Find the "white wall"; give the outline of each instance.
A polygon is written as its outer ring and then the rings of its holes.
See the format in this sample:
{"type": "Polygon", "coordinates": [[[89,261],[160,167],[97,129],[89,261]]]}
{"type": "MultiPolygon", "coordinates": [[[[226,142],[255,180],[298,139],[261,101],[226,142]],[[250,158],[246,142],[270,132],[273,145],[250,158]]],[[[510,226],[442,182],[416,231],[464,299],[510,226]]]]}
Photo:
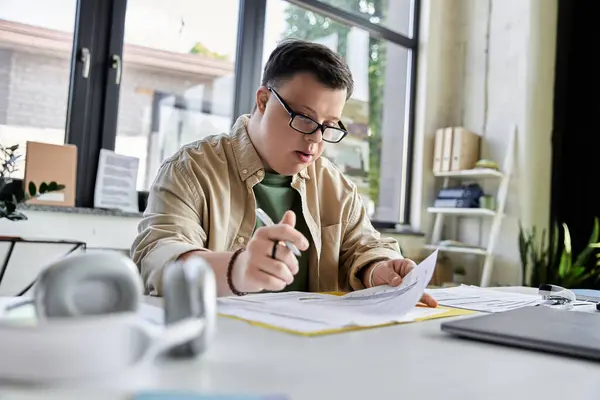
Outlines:
{"type": "MultiPolygon", "coordinates": [[[[464,126],[483,135],[482,156],[502,162],[506,153],[511,125],[516,124],[519,131],[516,159],[517,170],[510,188],[500,239],[495,252],[496,261],[492,284],[517,284],[520,279],[520,263],[518,249],[518,219],[526,225],[547,226],[549,217],[552,113],[557,0],[424,0],[421,25],[419,79],[415,150],[416,165],[413,173],[412,222],[418,228],[430,233],[434,221],[426,212],[426,207],[432,203],[436,192],[435,181],[431,172],[434,133],[437,128],[445,126],[464,126]]],[[[462,221],[458,228],[458,240],[476,244],[486,244],[489,222],[462,221]]],[[[469,270],[469,281],[478,282],[480,268],[469,270]]]]}

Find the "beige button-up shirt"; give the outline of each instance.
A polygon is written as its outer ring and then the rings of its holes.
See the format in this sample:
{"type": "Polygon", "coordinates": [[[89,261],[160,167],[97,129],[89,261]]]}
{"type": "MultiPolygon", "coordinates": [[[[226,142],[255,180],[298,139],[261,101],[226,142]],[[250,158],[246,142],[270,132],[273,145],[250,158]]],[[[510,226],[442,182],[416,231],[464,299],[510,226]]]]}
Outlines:
{"type": "MultiPolygon", "coordinates": [[[[148,294],[162,296],[161,284],[163,267],[184,253],[194,250],[221,252],[232,251],[245,246],[252,236],[256,222],[253,186],[264,178],[264,167],[247,133],[246,126],[249,116],[245,115],[238,119],[229,134],[211,136],[185,146],[163,163],[150,190],[147,207],[138,228],[138,234],[131,248],[132,258],[139,268],[148,294]]],[[[394,239],[381,237],[371,224],[355,185],[324,157],[320,157],[311,165],[293,177],[292,185],[301,195],[303,215],[309,228],[312,245],[309,250],[309,291],[349,291],[365,288],[357,275],[361,269],[377,261],[401,257],[398,244],[394,239]]]]}

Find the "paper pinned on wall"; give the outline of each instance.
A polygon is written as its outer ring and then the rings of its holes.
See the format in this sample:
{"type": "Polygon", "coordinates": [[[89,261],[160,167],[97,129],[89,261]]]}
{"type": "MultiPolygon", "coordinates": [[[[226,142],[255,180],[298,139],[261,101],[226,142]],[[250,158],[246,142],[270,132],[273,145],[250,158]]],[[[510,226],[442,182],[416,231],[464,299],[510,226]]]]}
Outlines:
{"type": "Polygon", "coordinates": [[[94,208],[117,209],[126,212],[139,212],[138,197],[137,186],[136,188],[139,163],[139,158],[121,155],[109,150],[101,149],[98,168],[94,199],[94,208]]]}
{"type": "Polygon", "coordinates": [[[443,309],[425,308],[416,308],[434,271],[438,252],[435,251],[408,274],[398,287],[383,286],[352,292],[343,296],[324,294],[300,292],[267,293],[235,297],[222,298],[218,300],[218,313],[261,323],[292,331],[306,333],[357,326],[373,326],[391,323],[407,322],[445,312],[443,309]]]}

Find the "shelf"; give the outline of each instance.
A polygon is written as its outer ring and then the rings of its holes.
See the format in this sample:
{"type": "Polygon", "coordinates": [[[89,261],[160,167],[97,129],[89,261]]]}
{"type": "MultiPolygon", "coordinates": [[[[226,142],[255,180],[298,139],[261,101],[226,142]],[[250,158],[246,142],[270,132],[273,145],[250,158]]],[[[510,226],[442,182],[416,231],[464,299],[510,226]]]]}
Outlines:
{"type": "Polygon", "coordinates": [[[452,171],[434,172],[434,176],[439,177],[469,178],[502,178],[503,176],[502,172],[492,169],[483,168],[479,169],[475,169],[456,171],[452,171]]]}
{"type": "Polygon", "coordinates": [[[496,212],[492,210],[481,208],[448,208],[430,207],[426,210],[430,213],[435,214],[449,214],[453,215],[476,216],[481,216],[492,217],[496,215],[496,212]]]}
{"type": "Polygon", "coordinates": [[[423,249],[431,250],[433,251],[438,250],[442,252],[449,252],[454,253],[469,254],[485,256],[487,255],[487,251],[485,249],[474,247],[449,246],[429,245],[425,245],[423,249]]]}

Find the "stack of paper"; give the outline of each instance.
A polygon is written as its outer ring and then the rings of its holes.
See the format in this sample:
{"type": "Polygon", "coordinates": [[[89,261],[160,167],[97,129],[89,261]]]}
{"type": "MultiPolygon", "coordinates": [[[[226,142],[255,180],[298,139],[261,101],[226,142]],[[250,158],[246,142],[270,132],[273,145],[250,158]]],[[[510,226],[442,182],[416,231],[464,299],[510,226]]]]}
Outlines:
{"type": "Polygon", "coordinates": [[[409,273],[398,287],[383,286],[352,292],[344,296],[299,292],[268,293],[218,299],[218,313],[274,326],[289,331],[308,333],[331,330],[354,326],[374,326],[397,322],[409,322],[421,318],[445,312],[443,309],[419,308],[414,307],[421,299],[434,271],[437,257],[437,250],[409,273]]]}
{"type": "Polygon", "coordinates": [[[533,294],[524,294],[484,288],[475,286],[461,285],[456,287],[439,289],[427,289],[426,292],[436,299],[440,305],[482,312],[502,312],[528,306],[536,306],[543,302],[541,296],[533,294]]]}

